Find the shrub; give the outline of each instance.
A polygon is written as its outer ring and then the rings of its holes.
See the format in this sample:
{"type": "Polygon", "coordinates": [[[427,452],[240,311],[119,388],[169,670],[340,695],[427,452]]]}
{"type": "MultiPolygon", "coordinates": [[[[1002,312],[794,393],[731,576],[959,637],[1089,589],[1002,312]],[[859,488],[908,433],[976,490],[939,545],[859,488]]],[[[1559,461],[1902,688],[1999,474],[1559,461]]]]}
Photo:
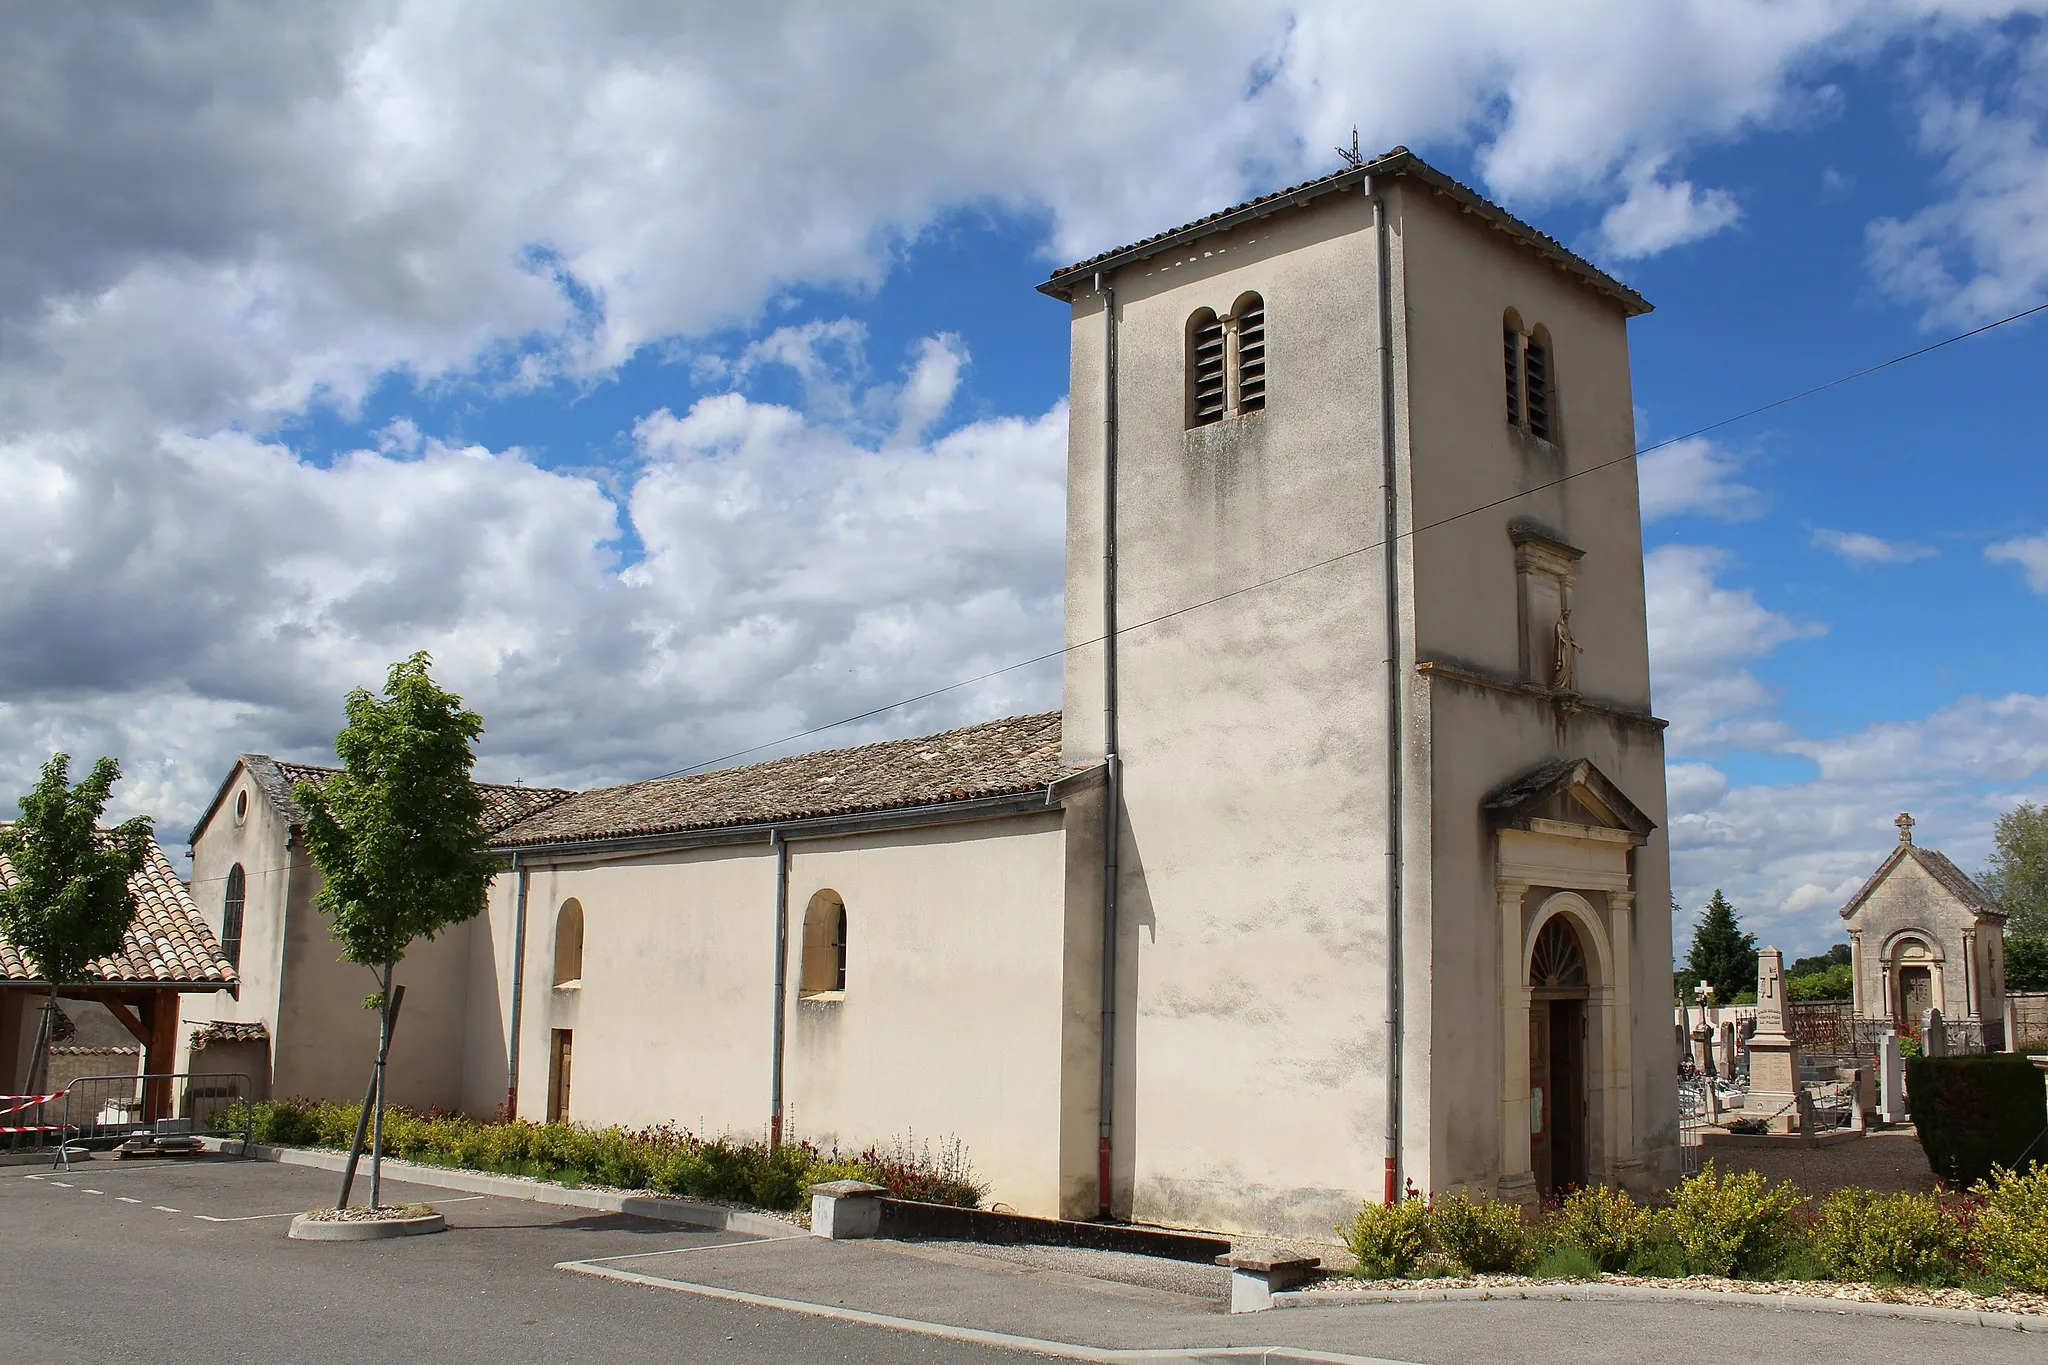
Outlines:
{"type": "Polygon", "coordinates": [[[920,1142],[912,1135],[897,1139],[886,1148],[870,1147],[851,1159],[867,1173],[863,1178],[886,1187],[892,1198],[976,1208],[987,1194],[987,1186],[977,1178],[963,1146],[958,1139],[945,1140],[935,1153],[929,1142],[920,1142]]]}
{"type": "Polygon", "coordinates": [[[2010,1284],[2048,1293],[2048,1164],[2038,1164],[2026,1173],[2001,1168],[1973,1188],[1973,1193],[1984,1201],[1972,1230],[1972,1243],[1987,1272],[2010,1284]]]}
{"type": "Polygon", "coordinates": [[[1792,1215],[1804,1197],[1789,1183],[1770,1184],[1757,1172],[1721,1173],[1710,1159],[1700,1173],[1681,1182],[1674,1191],[1668,1215],[1670,1230],[1682,1249],[1689,1273],[1746,1277],[1769,1267],[1798,1241],[1798,1228],[1792,1215]]]}
{"type": "Polygon", "coordinates": [[[1982,1054],[1940,1058],[1916,1058],[1908,1064],[1907,1077],[1915,1126],[1933,1172],[1960,1190],[1991,1177],[1994,1167],[2018,1167],[2032,1145],[2034,1160],[2042,1157],[2036,1141],[2048,1125],[2048,1099],[2039,1072],[2026,1057],[2013,1054],[1982,1054]]]}
{"type": "Polygon", "coordinates": [[[1518,1205],[1481,1198],[1475,1201],[1460,1193],[1450,1192],[1436,1196],[1430,1204],[1429,1232],[1435,1244],[1469,1273],[1513,1272],[1527,1257],[1531,1241],[1518,1205]]]}
{"type": "Polygon", "coordinates": [[[1532,1278],[1551,1279],[1597,1280],[1604,1268],[1583,1250],[1573,1246],[1559,1245],[1547,1252],[1530,1267],[1528,1273],[1532,1278]]]}
{"type": "Polygon", "coordinates": [[[1624,1268],[1628,1274],[1659,1278],[1681,1278],[1689,1273],[1687,1257],[1673,1230],[1669,1209],[1652,1213],[1642,1242],[1630,1256],[1624,1268]]]}
{"type": "Polygon", "coordinates": [[[1829,1277],[1842,1280],[1949,1282],[1956,1277],[1966,1242],[1963,1225],[1932,1196],[1907,1194],[1881,1195],[1862,1189],[1842,1188],[1824,1197],[1813,1235],[1813,1252],[1821,1270],[1829,1277]]]}
{"type": "Polygon", "coordinates": [[[1422,1199],[1413,1196],[1390,1204],[1364,1203],[1349,1225],[1336,1228],[1357,1263],[1357,1275],[1369,1279],[1397,1278],[1414,1268],[1425,1247],[1430,1220],[1430,1208],[1422,1199]]]}
{"type": "Polygon", "coordinates": [[[1622,1271],[1648,1242],[1655,1222],[1651,1211],[1634,1202],[1625,1191],[1596,1186],[1572,1191],[1551,1215],[1546,1228],[1547,1238],[1555,1247],[1574,1251],[1590,1259],[1600,1270],[1622,1271]]]}

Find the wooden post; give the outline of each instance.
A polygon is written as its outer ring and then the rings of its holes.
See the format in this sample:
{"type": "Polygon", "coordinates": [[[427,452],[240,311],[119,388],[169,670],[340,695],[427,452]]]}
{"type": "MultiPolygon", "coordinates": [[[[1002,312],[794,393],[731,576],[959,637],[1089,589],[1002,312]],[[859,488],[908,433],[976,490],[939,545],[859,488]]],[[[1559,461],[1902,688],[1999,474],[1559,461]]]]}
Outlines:
{"type": "Polygon", "coordinates": [[[145,1082],[143,1100],[143,1119],[147,1123],[172,1116],[173,1090],[168,1074],[175,1070],[180,996],[176,991],[156,990],[146,997],[145,1016],[148,1033],[145,1047],[144,1070],[148,1075],[165,1077],[145,1082]]]}

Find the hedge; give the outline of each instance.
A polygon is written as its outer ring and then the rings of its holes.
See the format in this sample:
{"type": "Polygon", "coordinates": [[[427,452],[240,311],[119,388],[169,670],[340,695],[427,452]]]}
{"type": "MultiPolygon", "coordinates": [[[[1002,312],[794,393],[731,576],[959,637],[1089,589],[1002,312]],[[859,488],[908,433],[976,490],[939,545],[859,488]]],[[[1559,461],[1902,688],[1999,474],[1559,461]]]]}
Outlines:
{"type": "Polygon", "coordinates": [[[1989,1178],[1995,1167],[2017,1168],[2048,1159],[2048,1090],[2039,1071],[2027,1057],[2010,1054],[1979,1054],[1936,1058],[1918,1057],[1908,1061],[1907,1078],[1913,1120],[1934,1174],[1958,1188],[1989,1178]]]}

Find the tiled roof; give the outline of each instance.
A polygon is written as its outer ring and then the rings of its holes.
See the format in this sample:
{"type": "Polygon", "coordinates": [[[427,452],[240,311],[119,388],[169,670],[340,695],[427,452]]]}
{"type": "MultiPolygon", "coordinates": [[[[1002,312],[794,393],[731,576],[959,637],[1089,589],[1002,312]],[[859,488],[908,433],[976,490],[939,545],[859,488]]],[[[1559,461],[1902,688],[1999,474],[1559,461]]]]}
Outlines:
{"type": "Polygon", "coordinates": [[[266,1025],[261,1022],[214,1021],[195,1031],[191,1043],[192,1050],[197,1051],[211,1045],[267,1041],[269,1037],[266,1025]]]}
{"type": "Polygon", "coordinates": [[[1901,841],[1839,913],[1844,920],[1854,914],[1901,862],[1910,857],[1969,910],[1978,915],[2005,920],[2005,910],[1943,854],[1936,850],[1901,841]]]}
{"type": "Polygon", "coordinates": [[[1197,220],[1055,270],[1040,291],[1064,298],[1097,268],[1115,267],[1238,225],[1295,203],[1304,203],[1329,193],[1345,190],[1374,176],[1411,175],[1570,271],[1587,285],[1621,303],[1631,316],[1651,311],[1651,305],[1639,293],[1471,189],[1425,163],[1404,147],[1397,147],[1372,160],[1214,212],[1197,220]]]}
{"type": "MultiPolygon", "coordinates": [[[[114,984],[196,984],[233,985],[237,980],[235,969],[223,956],[221,949],[159,845],[152,840],[146,865],[130,880],[138,902],[137,916],[125,935],[121,953],[93,962],[87,970],[93,980],[114,984]]],[[[14,983],[39,981],[38,973],[14,946],[0,939],[0,981],[14,983]]],[[[15,884],[15,872],[4,855],[0,855],[0,887],[15,884]]]]}
{"type": "MultiPolygon", "coordinates": [[[[244,754],[240,759],[272,802],[295,828],[304,821],[304,813],[291,794],[300,781],[321,785],[340,768],[276,760],[260,754],[244,754]]],[[[481,783],[476,785],[485,802],[485,830],[494,833],[533,813],[575,794],[571,790],[481,783]]]]}
{"type": "Polygon", "coordinates": [[[504,848],[689,831],[905,808],[1030,791],[1077,771],[1062,765],[1060,712],[1002,719],[929,736],[805,754],[732,769],[593,790],[577,794],[507,829],[492,842],[504,848]]]}

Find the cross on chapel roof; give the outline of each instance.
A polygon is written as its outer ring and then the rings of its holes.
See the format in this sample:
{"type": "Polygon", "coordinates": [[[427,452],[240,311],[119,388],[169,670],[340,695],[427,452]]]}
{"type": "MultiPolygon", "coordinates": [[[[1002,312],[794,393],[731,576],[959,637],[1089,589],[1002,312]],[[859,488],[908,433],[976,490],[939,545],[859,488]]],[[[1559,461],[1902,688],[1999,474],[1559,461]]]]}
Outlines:
{"type": "Polygon", "coordinates": [[[1909,813],[1901,812],[1894,822],[1899,830],[1900,843],[1909,845],[1913,843],[1912,832],[1915,822],[1909,813]]]}

